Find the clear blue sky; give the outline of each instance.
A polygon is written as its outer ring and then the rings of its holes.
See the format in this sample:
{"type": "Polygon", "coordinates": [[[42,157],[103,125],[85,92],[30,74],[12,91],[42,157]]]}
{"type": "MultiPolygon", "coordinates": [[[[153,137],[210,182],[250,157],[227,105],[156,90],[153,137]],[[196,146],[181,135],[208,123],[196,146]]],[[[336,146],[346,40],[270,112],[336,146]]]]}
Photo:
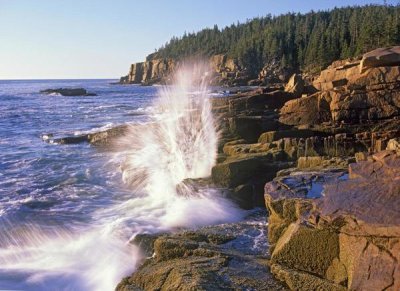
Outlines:
{"type": "MultiPolygon", "coordinates": [[[[220,27],[270,13],[275,15],[287,12],[306,12],[312,9],[317,10],[349,5],[382,4],[384,1],[340,0],[309,0],[305,1],[291,0],[193,0],[70,0],[0,0],[0,79],[59,78],[116,78],[127,73],[130,63],[144,60],[145,56],[159,47],[173,36],[181,36],[185,31],[192,32],[216,24],[220,27]]],[[[390,5],[398,2],[387,0],[390,5]]]]}

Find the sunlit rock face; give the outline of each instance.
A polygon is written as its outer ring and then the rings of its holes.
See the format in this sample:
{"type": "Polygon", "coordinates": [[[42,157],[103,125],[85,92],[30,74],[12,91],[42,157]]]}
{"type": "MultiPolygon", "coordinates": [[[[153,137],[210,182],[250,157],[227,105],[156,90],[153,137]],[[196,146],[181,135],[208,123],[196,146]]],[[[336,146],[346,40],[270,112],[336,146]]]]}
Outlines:
{"type": "MultiPolygon", "coordinates": [[[[132,64],[127,75],[120,78],[120,83],[125,84],[135,84],[150,85],[164,83],[172,84],[176,81],[174,77],[176,71],[185,70],[185,68],[187,61],[162,58],[156,58],[132,64]]],[[[208,84],[215,85],[247,85],[247,81],[250,80],[250,76],[247,70],[239,65],[237,61],[224,54],[219,54],[212,56],[205,61],[207,67],[204,73],[208,73],[208,84]]]]}
{"type": "Polygon", "coordinates": [[[335,172],[322,172],[279,178],[265,185],[265,200],[270,213],[268,231],[271,252],[272,272],[281,280],[285,281],[292,289],[301,290],[322,288],[332,290],[383,290],[388,287],[397,290],[400,286],[399,276],[400,218],[399,213],[400,203],[399,188],[400,158],[395,151],[381,151],[358,163],[350,164],[348,176],[335,172]],[[325,181],[318,197],[313,199],[306,196],[312,189],[313,181],[319,176],[325,181]]]}
{"type": "Polygon", "coordinates": [[[400,46],[389,48],[380,48],[365,54],[361,60],[342,60],[333,62],[331,66],[321,72],[312,82],[312,86],[320,92],[287,102],[281,110],[280,121],[285,124],[292,125],[311,125],[325,122],[336,123],[352,123],[375,122],[400,116],[399,89],[400,61],[400,46]]]}

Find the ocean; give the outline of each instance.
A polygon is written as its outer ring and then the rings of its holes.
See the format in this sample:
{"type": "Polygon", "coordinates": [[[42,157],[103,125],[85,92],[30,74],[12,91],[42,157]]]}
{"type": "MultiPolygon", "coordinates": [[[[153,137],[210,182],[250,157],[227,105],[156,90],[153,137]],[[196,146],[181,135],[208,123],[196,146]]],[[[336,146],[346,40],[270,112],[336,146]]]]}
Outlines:
{"type": "MultiPolygon", "coordinates": [[[[244,213],[220,194],[217,189],[207,189],[193,196],[176,193],[177,185],[188,178],[197,178],[208,175],[215,160],[217,137],[207,100],[193,103],[184,89],[162,89],[158,86],[110,85],[116,80],[21,80],[17,81],[0,81],[0,290],[113,290],[118,282],[133,271],[140,256],[139,249],[128,242],[138,233],[154,233],[218,223],[238,221],[243,217],[244,213]],[[114,151],[101,150],[87,143],[66,145],[52,144],[42,140],[41,136],[52,134],[55,138],[105,130],[128,122],[133,127],[141,124],[145,130],[133,130],[114,151]],[[80,96],[70,97],[40,94],[40,90],[62,87],[82,87],[98,96],[80,96]],[[200,111],[201,118],[196,120],[194,112],[200,111]],[[159,108],[167,109],[161,114],[159,108]]],[[[201,94],[209,96],[208,91],[201,94]]]]}

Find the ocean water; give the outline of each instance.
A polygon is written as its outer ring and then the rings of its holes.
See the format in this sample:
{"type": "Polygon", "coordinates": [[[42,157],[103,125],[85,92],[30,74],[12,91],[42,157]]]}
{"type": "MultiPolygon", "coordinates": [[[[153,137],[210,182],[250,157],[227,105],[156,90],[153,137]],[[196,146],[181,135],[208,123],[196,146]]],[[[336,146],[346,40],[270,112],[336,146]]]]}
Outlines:
{"type": "Polygon", "coordinates": [[[194,103],[192,94],[188,94],[190,80],[185,80],[173,88],[152,87],[109,85],[114,80],[54,80],[0,81],[0,290],[113,290],[118,282],[133,271],[140,256],[139,250],[129,242],[137,233],[154,233],[184,227],[194,227],[223,222],[233,222],[243,218],[244,213],[222,196],[217,189],[192,189],[183,182],[187,178],[208,176],[215,159],[217,134],[207,99],[208,92],[204,87],[194,103]],[[132,124],[132,129],[114,151],[104,151],[85,143],[73,145],[58,145],[43,142],[40,135],[49,134],[59,137],[97,131],[126,123],[132,124]],[[75,97],[54,96],[39,94],[40,90],[61,87],[83,87],[99,96],[75,97]],[[183,196],[179,189],[185,189],[183,196]]]}

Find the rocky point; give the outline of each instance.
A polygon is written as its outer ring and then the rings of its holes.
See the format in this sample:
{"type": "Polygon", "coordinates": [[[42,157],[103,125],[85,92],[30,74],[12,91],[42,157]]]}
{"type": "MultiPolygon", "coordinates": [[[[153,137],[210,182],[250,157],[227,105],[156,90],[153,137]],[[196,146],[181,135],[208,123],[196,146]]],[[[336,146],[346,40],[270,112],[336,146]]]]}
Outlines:
{"type": "MultiPolygon", "coordinates": [[[[237,92],[230,96],[212,98],[212,109],[219,126],[220,136],[217,163],[213,168],[211,178],[200,181],[227,190],[228,195],[243,208],[268,207],[268,229],[254,228],[247,222],[151,237],[135,238],[134,243],[142,246],[149,256],[133,275],[123,280],[117,288],[121,290],[188,290],[225,290],[229,289],[264,290],[348,290],[400,290],[400,284],[400,144],[400,47],[378,48],[355,59],[335,61],[318,75],[294,74],[290,77],[287,72],[276,72],[274,82],[252,91],[237,92]],[[245,242],[239,250],[234,246],[243,239],[243,232],[252,230],[261,231],[264,238],[263,251],[250,252],[245,242]]],[[[178,64],[173,60],[153,59],[132,65],[130,72],[120,82],[150,84],[162,80],[167,81],[171,72],[178,64]]],[[[214,83],[243,84],[249,81],[244,68],[223,54],[211,57],[212,79],[214,83]]],[[[84,137],[84,141],[108,144],[124,133],[123,129],[84,137]]],[[[266,67],[258,77],[271,79],[266,67]]],[[[256,84],[264,84],[259,78],[256,84]]]]}

